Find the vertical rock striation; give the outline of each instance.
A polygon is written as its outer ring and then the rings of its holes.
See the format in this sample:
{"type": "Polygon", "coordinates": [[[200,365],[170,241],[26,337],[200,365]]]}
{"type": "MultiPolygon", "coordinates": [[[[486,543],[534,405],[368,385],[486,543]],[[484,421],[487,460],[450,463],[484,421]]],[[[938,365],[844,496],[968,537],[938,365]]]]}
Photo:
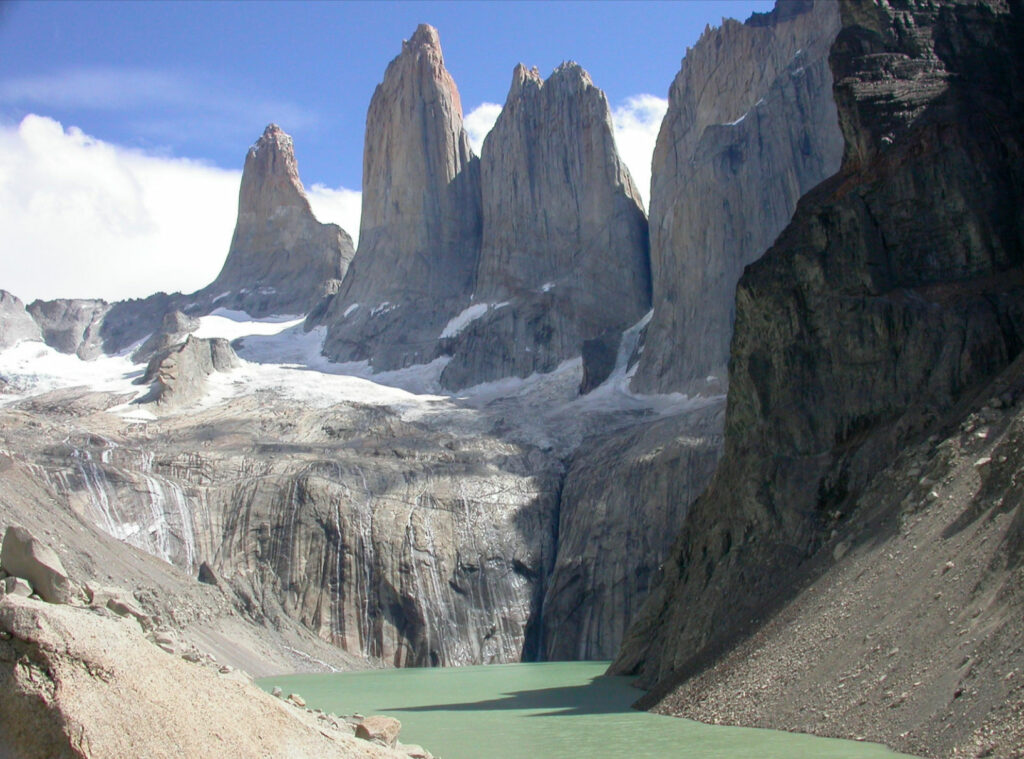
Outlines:
{"type": "Polygon", "coordinates": [[[227,258],[217,278],[197,295],[212,299],[213,305],[243,310],[257,317],[277,313],[308,313],[322,296],[326,284],[343,278],[353,254],[352,240],[347,233],[335,224],[321,224],[314,216],[299,176],[292,139],[275,124],[270,124],[246,155],[239,195],[238,218],[227,258]]]}
{"type": "MultiPolygon", "coordinates": [[[[1024,233],[1020,221],[1024,200],[1024,97],[1024,22],[1019,2],[947,3],[850,0],[841,4],[842,28],[830,52],[837,103],[846,146],[841,172],[803,198],[790,225],[763,259],[748,267],[738,287],[724,458],[707,492],[697,501],[664,567],[664,581],[652,592],[612,670],[641,673],[643,683],[666,685],[705,666],[793,593],[812,557],[827,564],[837,555],[819,551],[833,529],[858,524],[857,498],[903,446],[957,421],[974,394],[1019,356],[1024,340],[1024,233]]],[[[861,521],[867,540],[884,538],[861,521]]]]}
{"type": "Polygon", "coordinates": [[[508,376],[550,371],[565,359],[580,355],[583,342],[610,333],[619,334],[649,310],[650,286],[646,221],[637,189],[616,150],[607,99],[577,63],[563,63],[545,81],[520,63],[515,69],[507,100],[483,147],[481,161],[483,236],[474,296],[466,315],[480,314],[460,329],[451,328],[440,350],[453,356],[441,379],[449,387],[455,388],[508,376]]]}
{"type": "Polygon", "coordinates": [[[718,400],[700,409],[588,440],[574,455],[560,496],[557,556],[544,598],[544,658],[551,660],[597,660],[614,658],[629,625],[639,609],[678,530],[684,523],[687,510],[711,479],[721,452],[724,404],[718,400]]]}
{"type": "Polygon", "coordinates": [[[770,14],[754,14],[745,24],[726,18],[720,28],[707,30],[695,46],[689,49],[669,93],[669,108],[658,137],[652,163],[650,226],[654,313],[632,388],[642,392],[720,392],[726,378],[734,310],[735,287],[744,267],[762,255],[789,221],[799,197],[838,169],[843,147],[832,96],[827,54],[840,22],[833,0],[780,2],[770,14]]]}
{"type": "Polygon", "coordinates": [[[334,361],[371,360],[375,370],[392,369],[432,360],[437,338],[447,322],[468,304],[479,253],[481,220],[479,160],[473,155],[462,122],[462,108],[457,88],[444,63],[437,30],[422,24],[389,66],[370,103],[364,151],[362,211],[359,248],[341,289],[320,320],[328,329],[323,352],[334,361]]]}

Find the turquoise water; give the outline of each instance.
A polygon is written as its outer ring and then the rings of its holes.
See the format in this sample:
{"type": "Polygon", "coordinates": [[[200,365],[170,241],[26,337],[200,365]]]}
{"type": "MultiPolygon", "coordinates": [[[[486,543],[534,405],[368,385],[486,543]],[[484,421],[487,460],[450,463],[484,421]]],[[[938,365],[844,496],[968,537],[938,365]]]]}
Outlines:
{"type": "Polygon", "coordinates": [[[310,706],[339,714],[388,714],[402,721],[401,741],[421,744],[441,759],[611,759],[721,758],[738,759],[874,759],[902,756],[875,744],[834,740],[775,731],[715,726],[637,711],[629,708],[641,693],[630,686],[630,678],[603,676],[608,662],[557,662],[448,668],[383,670],[323,675],[296,675],[267,678],[257,684],[268,691],[278,684],[286,693],[298,692],[310,706]]]}

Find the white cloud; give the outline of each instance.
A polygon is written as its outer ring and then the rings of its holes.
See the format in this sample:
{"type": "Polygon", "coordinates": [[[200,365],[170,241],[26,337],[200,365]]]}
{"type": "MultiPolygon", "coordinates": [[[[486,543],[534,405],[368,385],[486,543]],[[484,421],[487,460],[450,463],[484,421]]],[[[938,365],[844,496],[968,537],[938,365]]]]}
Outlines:
{"type": "Polygon", "coordinates": [[[316,218],[323,223],[335,223],[342,227],[352,238],[357,245],[361,211],[361,192],[344,188],[333,189],[320,184],[315,184],[307,190],[307,195],[316,218]]]}
{"type": "MultiPolygon", "coordinates": [[[[96,297],[112,300],[146,296],[160,290],[192,292],[208,284],[218,273],[227,254],[236,217],[241,172],[211,167],[191,160],[162,157],[106,143],[43,116],[29,115],[16,127],[0,127],[0,286],[28,302],[37,298],[96,297]]],[[[360,192],[314,185],[308,193],[314,212],[321,221],[338,223],[355,238],[358,233],[360,192]]]]}
{"type": "Polygon", "coordinates": [[[652,155],[660,127],[668,106],[668,100],[647,94],[641,94],[629,98],[612,112],[616,144],[620,156],[627,166],[639,190],[644,202],[645,208],[649,206],[652,155]]]}
{"type": "Polygon", "coordinates": [[[100,141],[45,117],[28,115],[19,126],[0,128],[0,286],[25,300],[62,297],[101,297],[109,300],[145,296],[159,290],[189,292],[207,284],[217,274],[227,253],[236,214],[240,172],[214,168],[188,160],[156,157],[100,141]]]}
{"type": "Polygon", "coordinates": [[[502,109],[501,105],[485,102],[473,109],[465,116],[463,124],[468,136],[473,150],[476,155],[480,155],[484,139],[492,128],[502,109]]]}

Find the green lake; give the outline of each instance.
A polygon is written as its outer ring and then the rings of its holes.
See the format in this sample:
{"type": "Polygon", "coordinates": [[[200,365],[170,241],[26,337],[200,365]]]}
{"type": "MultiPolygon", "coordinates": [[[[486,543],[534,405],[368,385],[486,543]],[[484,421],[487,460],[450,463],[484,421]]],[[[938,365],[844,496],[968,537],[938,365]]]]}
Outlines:
{"type": "Polygon", "coordinates": [[[400,741],[424,745],[439,759],[538,759],[667,758],[793,759],[800,756],[821,759],[873,759],[902,756],[879,745],[827,739],[775,731],[715,726],[637,711],[629,708],[641,693],[630,686],[630,678],[603,676],[608,662],[557,662],[444,668],[383,670],[334,674],[280,676],[263,679],[257,684],[268,691],[278,684],[284,691],[301,693],[309,707],[339,714],[386,714],[398,718],[403,724],[400,741]]]}

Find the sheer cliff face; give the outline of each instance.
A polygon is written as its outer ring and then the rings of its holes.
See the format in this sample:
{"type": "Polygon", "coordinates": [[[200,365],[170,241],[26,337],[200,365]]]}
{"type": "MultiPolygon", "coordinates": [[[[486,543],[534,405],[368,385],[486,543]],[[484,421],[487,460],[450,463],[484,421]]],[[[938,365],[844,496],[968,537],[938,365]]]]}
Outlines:
{"type": "Polygon", "coordinates": [[[345,283],[323,318],[329,329],[323,352],[332,359],[341,361],[370,359],[376,370],[390,369],[431,360],[435,342],[448,320],[467,305],[479,254],[481,220],[479,160],[472,154],[462,122],[462,107],[455,83],[445,68],[437,30],[422,24],[388,67],[383,81],[376,89],[369,108],[364,151],[362,211],[359,248],[345,283]]]}
{"type": "MultiPolygon", "coordinates": [[[[274,628],[298,623],[323,640],[356,654],[378,657],[391,666],[430,666],[508,662],[538,658],[543,584],[553,562],[560,466],[552,455],[488,435],[453,432],[449,418],[423,424],[404,421],[396,410],[348,401],[323,408],[301,406],[266,395],[244,397],[218,408],[187,407],[187,413],[165,415],[141,437],[123,436],[123,423],[101,414],[80,415],[70,429],[66,425],[76,404],[96,403],[96,394],[72,390],[33,402],[62,405],[66,411],[52,416],[0,409],[0,456],[17,449],[16,461],[3,457],[4,466],[46,491],[41,501],[62,514],[74,513],[113,536],[181,567],[193,577],[205,562],[225,588],[235,591],[247,615],[274,628]]],[[[183,372],[217,367],[216,347],[193,339],[154,366],[159,382],[174,381],[173,391],[190,389],[183,372]],[[206,357],[185,355],[206,348],[206,357]]],[[[104,408],[123,399],[109,398],[104,408]]]]}
{"type": "Polygon", "coordinates": [[[720,392],[725,383],[734,312],[735,288],[744,267],[764,253],[790,219],[799,197],[838,169],[843,145],[832,96],[832,79],[826,56],[840,24],[835,1],[816,2],[783,2],[773,13],[754,16],[745,23],[725,19],[721,28],[709,29],[688,53],[669,93],[669,108],[660,131],[652,163],[650,226],[654,313],[633,387],[641,392],[687,391],[705,393],[720,392]]]}
{"type": "Polygon", "coordinates": [[[292,138],[272,123],[247,153],[240,189],[237,222],[227,258],[218,278],[200,293],[214,299],[217,306],[244,310],[256,316],[278,313],[307,313],[323,295],[328,283],[342,279],[354,254],[350,236],[335,224],[320,224],[314,217],[299,176],[292,138]]]}
{"type": "Polygon", "coordinates": [[[958,422],[973,394],[1009,365],[1024,344],[1024,233],[1020,224],[1024,182],[1021,19],[1019,5],[984,2],[974,4],[853,0],[841,4],[842,28],[832,49],[831,62],[846,150],[841,171],[802,200],[789,226],[763,259],[748,267],[738,287],[724,458],[709,489],[697,502],[664,567],[664,581],[652,593],[613,667],[620,672],[639,671],[647,684],[700,667],[796,589],[793,582],[811,558],[828,564],[832,553],[819,551],[834,529],[860,529],[862,541],[881,537],[857,509],[858,498],[902,446],[958,422]]]}
{"type": "Polygon", "coordinates": [[[485,312],[444,343],[441,350],[454,356],[442,379],[449,387],[459,387],[501,377],[553,370],[564,359],[580,355],[583,340],[626,329],[649,309],[650,291],[646,220],[636,188],[615,147],[607,99],[578,64],[566,63],[557,68],[545,82],[536,71],[517,65],[505,106],[483,145],[481,161],[483,237],[473,305],[485,312]]]}

